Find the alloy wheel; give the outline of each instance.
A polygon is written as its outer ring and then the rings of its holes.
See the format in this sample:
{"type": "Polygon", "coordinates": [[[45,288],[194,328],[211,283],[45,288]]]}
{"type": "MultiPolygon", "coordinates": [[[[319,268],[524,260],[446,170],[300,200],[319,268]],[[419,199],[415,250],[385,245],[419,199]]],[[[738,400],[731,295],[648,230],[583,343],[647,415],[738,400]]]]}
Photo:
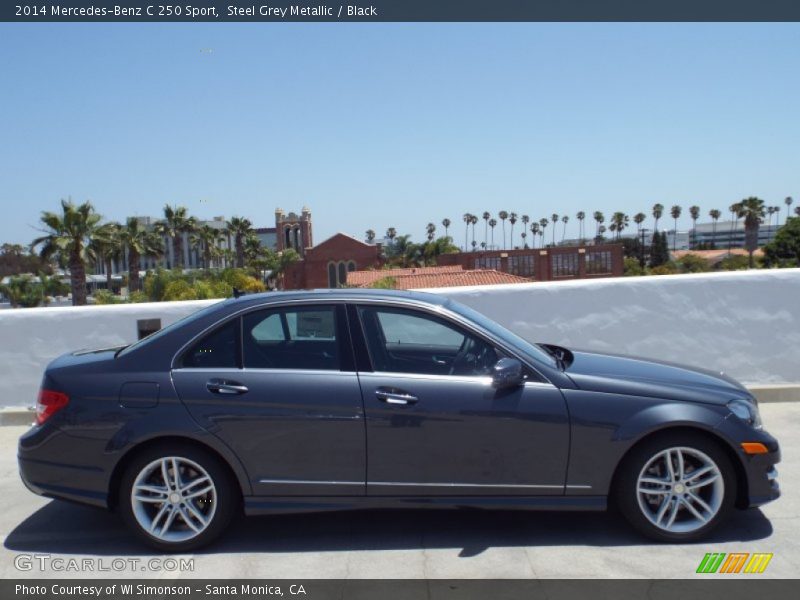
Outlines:
{"type": "Polygon", "coordinates": [[[214,482],[206,470],[196,462],[183,457],[169,456],[152,461],[139,472],[131,489],[131,503],[134,517],[141,528],[150,535],[164,542],[184,542],[201,534],[212,523],[217,507],[217,492],[214,482]]]}
{"type": "Polygon", "coordinates": [[[725,492],[724,480],[719,467],[707,454],[695,448],[685,447],[672,447],[660,451],[646,462],[638,477],[636,491],[639,508],[650,523],[662,530],[672,533],[690,533],[703,527],[711,521],[721,509],[725,492]]]}

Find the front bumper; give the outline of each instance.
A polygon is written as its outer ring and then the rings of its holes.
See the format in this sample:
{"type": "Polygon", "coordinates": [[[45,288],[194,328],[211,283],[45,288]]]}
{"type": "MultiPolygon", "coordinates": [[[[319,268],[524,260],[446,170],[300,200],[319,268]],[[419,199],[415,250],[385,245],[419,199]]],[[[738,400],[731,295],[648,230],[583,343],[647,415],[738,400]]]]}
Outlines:
{"type": "Polygon", "coordinates": [[[780,461],[781,457],[777,441],[773,439],[773,445],[766,444],[770,451],[766,454],[748,455],[741,451],[744,466],[747,479],[747,507],[757,507],[776,499],[780,496],[780,487],[778,481],[778,472],[775,465],[780,461]]]}

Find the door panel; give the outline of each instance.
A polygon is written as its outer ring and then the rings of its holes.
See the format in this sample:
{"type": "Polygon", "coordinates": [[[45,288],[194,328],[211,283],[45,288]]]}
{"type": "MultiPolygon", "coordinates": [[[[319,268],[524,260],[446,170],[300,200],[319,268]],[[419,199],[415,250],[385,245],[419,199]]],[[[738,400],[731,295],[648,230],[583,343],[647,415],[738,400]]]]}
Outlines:
{"type": "Polygon", "coordinates": [[[363,495],[365,491],[366,459],[363,405],[358,378],[352,366],[352,356],[343,305],[299,305],[256,310],[219,327],[192,345],[180,360],[182,367],[173,371],[173,381],[180,397],[198,423],[219,437],[235,451],[247,470],[255,495],[283,496],[363,495]]]}
{"type": "Polygon", "coordinates": [[[568,455],[568,418],[564,399],[558,389],[548,384],[530,383],[512,390],[495,390],[487,378],[449,377],[430,377],[400,374],[362,373],[360,377],[366,410],[368,447],[367,494],[373,495],[563,495],[568,455]],[[380,399],[380,391],[386,389],[415,398],[414,403],[394,404],[380,399]]]}
{"type": "Polygon", "coordinates": [[[356,373],[333,371],[284,371],[236,369],[209,370],[180,369],[173,371],[173,380],[179,395],[194,418],[228,444],[241,459],[249,475],[255,495],[360,495],[364,493],[365,465],[364,423],[360,390],[356,373]],[[222,379],[245,386],[248,391],[242,394],[219,395],[208,390],[207,384],[210,379],[222,379]]]}

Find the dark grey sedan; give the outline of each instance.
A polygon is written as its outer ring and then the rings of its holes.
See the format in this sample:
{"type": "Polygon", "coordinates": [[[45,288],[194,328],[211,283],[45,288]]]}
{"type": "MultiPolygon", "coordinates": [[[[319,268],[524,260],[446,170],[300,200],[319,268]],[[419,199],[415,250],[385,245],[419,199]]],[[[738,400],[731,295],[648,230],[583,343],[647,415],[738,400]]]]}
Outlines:
{"type": "Polygon", "coordinates": [[[215,304],[128,347],[75,353],[57,359],[46,369],[39,398],[37,424],[19,440],[19,464],[23,481],[35,493],[118,510],[139,538],[164,551],[185,551],[206,544],[221,534],[239,511],[250,514],[394,507],[602,510],[613,501],[636,529],[657,541],[687,541],[703,537],[734,509],[757,506],[780,496],[774,464],[779,461],[778,442],[762,429],[756,401],[746,389],[721,373],[530,343],[469,308],[434,295],[360,290],[332,290],[245,296],[215,304]]]}

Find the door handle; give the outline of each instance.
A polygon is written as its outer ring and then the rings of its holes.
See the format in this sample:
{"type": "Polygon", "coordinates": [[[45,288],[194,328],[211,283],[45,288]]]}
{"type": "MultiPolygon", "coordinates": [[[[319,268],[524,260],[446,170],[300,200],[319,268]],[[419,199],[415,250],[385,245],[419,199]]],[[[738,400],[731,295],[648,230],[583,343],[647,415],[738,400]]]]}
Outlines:
{"type": "Polygon", "coordinates": [[[235,395],[247,393],[249,391],[247,387],[237,382],[218,379],[212,379],[207,382],[206,386],[209,391],[216,394],[231,395],[235,395]]]}
{"type": "Polygon", "coordinates": [[[376,390],[375,395],[379,400],[388,404],[399,405],[410,405],[418,402],[418,398],[415,396],[401,390],[389,390],[380,388],[376,390]]]}

